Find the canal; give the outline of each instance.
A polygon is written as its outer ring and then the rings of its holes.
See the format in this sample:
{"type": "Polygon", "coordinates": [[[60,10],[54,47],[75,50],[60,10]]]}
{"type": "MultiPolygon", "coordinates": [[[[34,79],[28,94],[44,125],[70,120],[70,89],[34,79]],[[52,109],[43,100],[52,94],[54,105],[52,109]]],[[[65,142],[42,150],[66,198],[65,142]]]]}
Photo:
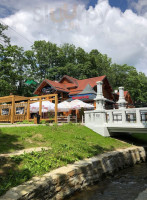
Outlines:
{"type": "Polygon", "coordinates": [[[104,180],[97,183],[96,185],[88,187],[83,191],[82,192],[78,192],[72,197],[68,199],[71,200],[135,200],[139,194],[140,193],[147,188],[147,163],[142,163],[129,168],[122,170],[112,177],[108,177],[104,179],[104,180]]]}

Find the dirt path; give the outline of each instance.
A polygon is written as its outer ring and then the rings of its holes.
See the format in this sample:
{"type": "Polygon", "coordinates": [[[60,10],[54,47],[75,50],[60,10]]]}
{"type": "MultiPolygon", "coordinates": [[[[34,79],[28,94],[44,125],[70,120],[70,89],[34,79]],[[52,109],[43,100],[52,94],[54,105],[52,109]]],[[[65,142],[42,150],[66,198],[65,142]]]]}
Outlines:
{"type": "Polygon", "coordinates": [[[25,149],[21,150],[10,153],[4,154],[0,154],[0,158],[7,157],[15,156],[24,154],[24,153],[39,152],[43,150],[48,150],[52,148],[44,147],[35,147],[37,148],[33,148],[25,149]]]}

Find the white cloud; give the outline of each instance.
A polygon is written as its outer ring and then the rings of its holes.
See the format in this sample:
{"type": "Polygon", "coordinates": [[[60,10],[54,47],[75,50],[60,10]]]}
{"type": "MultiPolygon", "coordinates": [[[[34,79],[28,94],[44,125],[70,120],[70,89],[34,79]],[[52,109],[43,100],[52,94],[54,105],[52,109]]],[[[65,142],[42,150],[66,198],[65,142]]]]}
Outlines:
{"type": "MultiPolygon", "coordinates": [[[[21,5],[18,5],[18,10],[15,14],[3,19],[4,22],[9,25],[26,38],[33,43],[36,40],[48,40],[59,45],[66,42],[74,44],[83,48],[87,51],[94,49],[96,49],[112,58],[112,61],[121,64],[134,65],[140,71],[147,73],[147,57],[146,59],[147,51],[147,18],[143,15],[138,15],[127,9],[123,14],[118,8],[110,7],[107,0],[99,0],[95,8],[91,7],[87,10],[82,2],[78,5],[78,0],[73,4],[72,1],[53,1],[49,4],[47,0],[37,0],[34,7],[32,1],[25,0],[21,5]],[[30,2],[32,6],[31,9],[30,2]]],[[[28,49],[30,45],[30,43],[23,39],[13,31],[9,30],[13,43],[23,46],[28,49]]]]}
{"type": "Polygon", "coordinates": [[[132,8],[140,15],[144,15],[144,17],[147,13],[147,0],[138,0],[137,2],[131,1],[133,0],[128,0],[130,7],[131,8],[132,8]]]}

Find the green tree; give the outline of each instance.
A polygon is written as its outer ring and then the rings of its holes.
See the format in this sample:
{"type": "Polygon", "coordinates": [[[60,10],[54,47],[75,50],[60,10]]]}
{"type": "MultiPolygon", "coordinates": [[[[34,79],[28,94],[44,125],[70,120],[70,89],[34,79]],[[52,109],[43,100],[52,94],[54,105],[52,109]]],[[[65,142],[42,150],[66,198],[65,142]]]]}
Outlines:
{"type": "Polygon", "coordinates": [[[41,41],[35,41],[33,46],[32,49],[34,52],[36,63],[37,66],[38,64],[38,75],[39,75],[41,80],[42,80],[49,77],[49,69],[55,67],[57,63],[57,53],[58,49],[56,44],[52,44],[51,42],[41,41]]]}
{"type": "Polygon", "coordinates": [[[0,23],[0,42],[1,44],[0,45],[2,45],[3,46],[3,43],[5,45],[6,44],[9,45],[10,44],[10,38],[3,32],[8,29],[8,26],[3,25],[2,23],[0,23]],[[2,43],[1,42],[2,42],[2,43]]]}

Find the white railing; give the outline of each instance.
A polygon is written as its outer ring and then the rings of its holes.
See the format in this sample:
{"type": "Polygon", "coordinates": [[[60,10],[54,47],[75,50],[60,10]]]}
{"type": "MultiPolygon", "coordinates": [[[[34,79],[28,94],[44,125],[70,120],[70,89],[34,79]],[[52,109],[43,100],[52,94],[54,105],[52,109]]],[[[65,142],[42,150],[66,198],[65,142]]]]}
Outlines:
{"type": "Polygon", "coordinates": [[[118,123],[116,124],[132,123],[141,124],[139,123],[146,124],[147,124],[147,108],[132,108],[128,109],[120,109],[106,110],[100,111],[96,110],[92,111],[85,111],[85,123],[88,124],[99,124],[101,125],[105,123],[109,124],[113,124],[118,123]]]}
{"type": "Polygon", "coordinates": [[[132,108],[130,109],[116,110],[112,110],[106,111],[106,123],[147,123],[147,108],[132,108]]]}
{"type": "Polygon", "coordinates": [[[86,126],[91,129],[105,137],[110,136],[110,132],[127,132],[136,133],[134,132],[143,133],[147,133],[147,108],[131,108],[127,109],[123,109],[103,110],[105,109],[90,111],[86,111],[84,112],[85,116],[85,126],[86,126]]]}

